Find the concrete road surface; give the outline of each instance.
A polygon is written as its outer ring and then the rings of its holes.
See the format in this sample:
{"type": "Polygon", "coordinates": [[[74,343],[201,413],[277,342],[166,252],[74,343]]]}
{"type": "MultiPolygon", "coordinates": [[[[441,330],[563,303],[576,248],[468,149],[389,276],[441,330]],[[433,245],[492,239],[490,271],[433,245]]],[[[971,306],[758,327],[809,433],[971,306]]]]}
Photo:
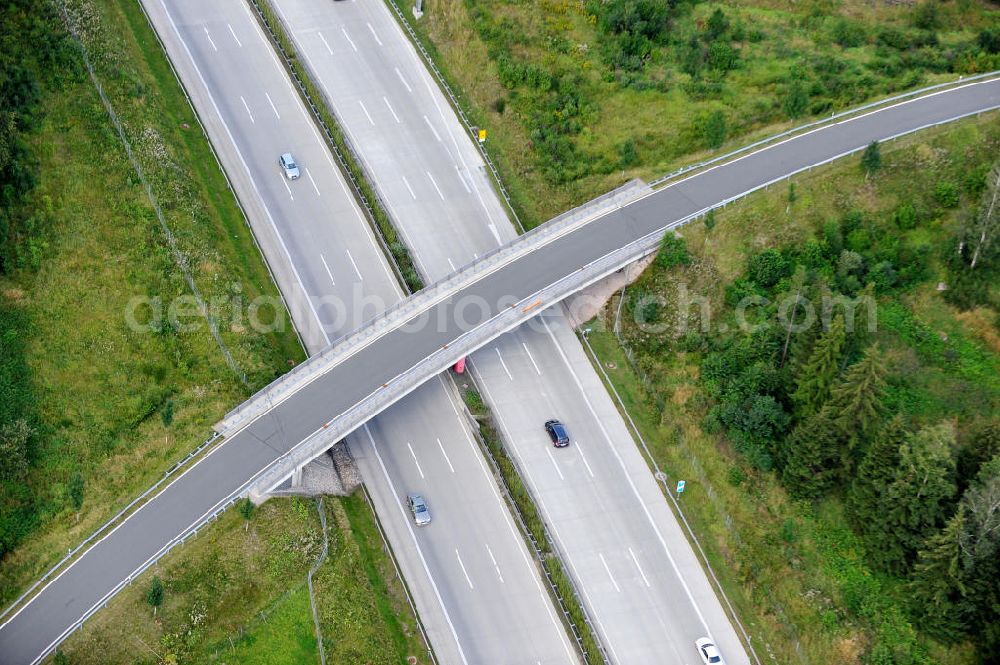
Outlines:
{"type": "MultiPolygon", "coordinates": [[[[425,328],[419,333],[387,334],[243,430],[173,481],[167,488],[87,552],[0,628],[0,654],[5,663],[31,662],[72,627],[79,617],[103,602],[121,580],[166,549],[187,527],[215,510],[247,486],[247,480],[269,466],[283,452],[322,425],[331,414],[342,411],[449,339],[458,332],[450,323],[443,329],[425,328]]],[[[717,202],[874,140],[1000,105],[1000,81],[962,87],[820,129],[686,179],[563,236],[472,285],[467,292],[495,303],[501,295],[525,296],[628,241],[717,202]]],[[[646,561],[656,556],[673,588],[689,587],[692,595],[677,593],[671,603],[690,603],[688,611],[713,621],[683,557],[672,547],[672,533],[656,516],[663,498],[645,498],[647,475],[626,458],[635,446],[622,443],[581,374],[584,366],[565,353],[571,383],[556,387],[566,396],[553,399],[550,409],[575,408],[571,416],[562,415],[576,441],[552,467],[554,475],[534,477],[538,488],[552,484],[562,491],[562,501],[575,500],[580,483],[605,483],[604,474],[617,474],[628,490],[599,496],[612,507],[632,494],[635,510],[650,514],[621,525],[625,550],[603,541],[588,541],[589,551],[578,550],[559,522],[558,544],[572,564],[592,610],[598,605],[595,595],[629,594],[649,580],[647,606],[665,622],[673,619],[653,597],[661,585],[657,565],[646,561]],[[589,455],[607,455],[607,469],[595,467],[589,455]],[[592,412],[594,426],[577,424],[584,411],[592,412]],[[658,555],[657,545],[673,556],[658,555]],[[586,471],[585,456],[595,475],[586,471]]],[[[630,639],[647,640],[656,629],[629,632],[608,627],[624,620],[613,613],[600,616],[602,634],[620,659],[629,659],[630,639]]],[[[454,562],[472,593],[489,578],[489,567],[466,556],[476,545],[456,547],[454,562]]],[[[508,382],[523,381],[532,359],[509,363],[503,345],[497,360],[508,382]]],[[[525,428],[521,455],[535,454],[535,447],[548,448],[525,428]]],[[[551,501],[543,498],[549,520],[573,519],[569,510],[556,512],[551,501]]],[[[499,528],[475,533],[478,548],[503,531],[499,528]]],[[[519,431],[502,408],[497,410],[508,432],[519,431]]],[[[205,25],[193,21],[185,25],[192,40],[205,25]]],[[[679,640],[674,648],[686,659],[694,659],[679,640]]],[[[674,631],[685,634],[694,628],[688,623],[678,624],[674,631]]],[[[672,662],[676,652],[667,647],[660,657],[672,662]]],[[[413,471],[424,453],[414,449],[413,471]]],[[[414,537],[418,551],[430,537],[414,537]]],[[[476,362],[477,370],[486,375],[486,360],[476,362]]],[[[549,371],[549,365],[538,364],[539,376],[549,371]]],[[[289,201],[309,201],[308,197],[288,196],[289,201]]],[[[444,519],[449,522],[455,515],[446,508],[444,519]]],[[[452,448],[443,446],[453,464],[452,448]]],[[[459,584],[450,590],[460,599],[459,584]]],[[[557,344],[566,353],[568,341],[557,344]]]]}
{"type": "MultiPolygon", "coordinates": [[[[623,422],[558,309],[540,321],[504,338],[473,356],[472,367],[505,434],[505,439],[557,540],[557,544],[579,585],[610,656],[617,662],[682,662],[695,657],[694,639],[711,633],[731,662],[743,662],[748,658],[623,422]],[[552,417],[563,418],[574,432],[586,432],[568,451],[552,451],[540,424],[552,417]]],[[[316,3],[305,0],[274,0],[280,16],[355,147],[425,276],[436,279],[487,251],[514,232],[485,175],[485,168],[469,137],[384,3],[316,3]]]]}
{"type": "MultiPolygon", "coordinates": [[[[214,142],[309,351],[315,352],[377,312],[346,306],[368,296],[385,305],[402,297],[389,266],[327,148],[245,2],[230,0],[210,3],[149,0],[145,5],[214,142]],[[278,154],[291,151],[299,163],[301,178],[287,181],[277,163],[278,154]]],[[[515,528],[462,414],[456,409],[454,389],[438,380],[373,421],[361,445],[352,446],[440,662],[517,662],[572,663],[578,661],[521,537],[515,528]],[[402,505],[406,492],[424,493],[436,518],[432,526],[415,532],[402,505]]],[[[100,597],[224,497],[238,489],[274,450],[266,445],[229,441],[207,461],[185,476],[62,575],[0,631],[0,662],[30,662],[100,597]],[[191,510],[173,509],[188,500],[191,510]]],[[[280,445],[298,443],[284,437],[280,445]]]]}

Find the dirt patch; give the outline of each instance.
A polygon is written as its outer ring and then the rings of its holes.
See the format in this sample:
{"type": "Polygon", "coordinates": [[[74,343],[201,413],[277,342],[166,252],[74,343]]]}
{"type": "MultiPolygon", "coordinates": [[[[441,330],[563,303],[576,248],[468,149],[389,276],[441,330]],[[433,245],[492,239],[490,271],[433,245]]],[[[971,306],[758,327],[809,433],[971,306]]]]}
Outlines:
{"type": "Polygon", "coordinates": [[[575,327],[595,317],[614,294],[640,277],[645,270],[655,257],[655,253],[630,264],[571,296],[564,301],[570,325],[575,327]]]}

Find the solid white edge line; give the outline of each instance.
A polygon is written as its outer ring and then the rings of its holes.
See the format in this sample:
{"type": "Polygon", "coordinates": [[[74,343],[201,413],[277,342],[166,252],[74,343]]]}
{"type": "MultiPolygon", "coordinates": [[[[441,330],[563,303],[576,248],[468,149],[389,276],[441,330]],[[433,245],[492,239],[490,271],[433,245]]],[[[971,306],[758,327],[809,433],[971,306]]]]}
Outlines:
{"type": "Polygon", "coordinates": [[[668,558],[676,576],[689,600],[707,634],[712,635],[709,627],[668,546],[653,517],[638,491],[615,445],[592,404],[581,381],[573,368],[559,342],[543,317],[539,317],[556,347],[561,358],[571,374],[584,401],[595,420],[615,458],[618,462],[635,499],[641,507],[644,514],[668,558]]]}
{"type": "MultiPolygon", "coordinates": [[[[410,535],[413,546],[416,551],[447,623],[450,629],[461,659],[463,663],[468,664],[467,660],[458,635],[439,590],[435,582],[423,553],[418,542],[409,519],[399,500],[395,502],[410,535]]],[[[396,491],[380,454],[377,448],[369,427],[367,423],[362,426],[369,439],[371,448],[375,455],[387,484],[394,492],[396,491]]]]}
{"type": "MultiPolygon", "coordinates": [[[[570,569],[571,573],[578,582],[577,587],[587,606],[593,608],[593,602],[588,591],[583,583],[573,558],[558,545],[562,542],[558,528],[548,517],[549,511],[543,499],[539,496],[532,495],[542,517],[552,534],[560,557],[570,569]]],[[[505,420],[498,410],[494,410],[494,414],[505,441],[509,443],[511,452],[513,457],[523,459],[518,451],[505,420]]],[[[612,662],[618,662],[617,654],[604,626],[599,616],[593,615],[592,620],[598,628],[603,644],[612,653],[612,662]]],[[[470,359],[467,365],[472,373],[478,377],[477,382],[481,387],[487,399],[487,403],[494,403],[490,392],[481,374],[470,359]]],[[[533,485],[530,469],[522,464],[521,468],[527,479],[529,487],[533,485]]]]}
{"type": "MultiPolygon", "coordinates": [[[[450,402],[461,427],[465,433],[465,440],[478,463],[483,476],[491,490],[517,549],[537,589],[539,600],[546,609],[552,624],[558,635],[570,662],[576,664],[578,660],[566,634],[565,628],[556,615],[549,593],[542,587],[538,569],[529,557],[524,537],[514,524],[506,504],[500,495],[496,479],[487,468],[482,452],[468,429],[470,425],[460,412],[452,392],[445,384],[444,378],[439,374],[438,379],[450,402]]],[[[472,373],[471,362],[469,366],[472,373]]]]}

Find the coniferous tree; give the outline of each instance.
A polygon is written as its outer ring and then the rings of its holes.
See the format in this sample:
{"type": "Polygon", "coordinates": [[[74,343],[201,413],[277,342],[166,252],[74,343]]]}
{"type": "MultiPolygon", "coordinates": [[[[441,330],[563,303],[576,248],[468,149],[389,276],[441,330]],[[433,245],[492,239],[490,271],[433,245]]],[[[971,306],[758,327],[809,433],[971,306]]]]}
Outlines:
{"type": "Polygon", "coordinates": [[[873,141],[864,150],[861,160],[861,164],[867,178],[871,176],[882,167],[882,163],[879,142],[873,141]]]}
{"type": "Polygon", "coordinates": [[[984,663],[1000,662],[996,655],[1000,649],[1000,454],[982,467],[976,481],[965,494],[962,503],[966,513],[966,528],[960,539],[963,563],[966,568],[966,583],[971,605],[974,609],[969,634],[976,636],[976,645],[984,663]]]}
{"type": "Polygon", "coordinates": [[[792,396],[799,417],[804,418],[817,412],[830,396],[831,390],[838,373],[845,339],[844,321],[842,315],[837,315],[831,324],[830,329],[819,338],[813,348],[808,360],[799,371],[796,389],[792,396]]]}
{"type": "Polygon", "coordinates": [[[869,447],[858,470],[847,497],[846,514],[856,531],[863,533],[877,516],[881,500],[891,482],[899,461],[899,452],[908,435],[903,419],[897,415],[886,424],[869,447]]]}
{"type": "Polygon", "coordinates": [[[815,499],[821,496],[831,488],[835,480],[840,456],[840,434],[827,409],[823,409],[797,426],[785,441],[784,464],[782,471],[782,482],[791,495],[797,498],[815,499]]]}
{"type": "Polygon", "coordinates": [[[154,613],[154,617],[158,608],[162,603],[164,599],[164,587],[161,580],[158,576],[154,576],[152,579],[146,595],[146,600],[149,605],[153,607],[154,613]]]}
{"type": "Polygon", "coordinates": [[[921,628],[940,640],[953,643],[959,641],[968,629],[968,588],[966,584],[966,569],[963,565],[960,539],[966,528],[965,506],[961,506],[943,529],[929,538],[918,556],[908,590],[910,599],[921,628]]]}
{"type": "Polygon", "coordinates": [[[955,428],[951,423],[945,422],[935,426],[926,427],[914,434],[901,446],[898,466],[865,535],[870,557],[880,567],[898,573],[905,572],[918,550],[929,536],[946,521],[948,510],[955,493],[954,474],[954,463],[951,453],[955,443],[955,428]]]}
{"type": "Polygon", "coordinates": [[[884,359],[876,345],[872,345],[866,351],[862,359],[850,366],[847,370],[842,381],[831,391],[831,403],[835,420],[842,431],[852,439],[852,445],[859,440],[868,440],[880,426],[884,412],[884,404],[887,370],[884,359]]]}

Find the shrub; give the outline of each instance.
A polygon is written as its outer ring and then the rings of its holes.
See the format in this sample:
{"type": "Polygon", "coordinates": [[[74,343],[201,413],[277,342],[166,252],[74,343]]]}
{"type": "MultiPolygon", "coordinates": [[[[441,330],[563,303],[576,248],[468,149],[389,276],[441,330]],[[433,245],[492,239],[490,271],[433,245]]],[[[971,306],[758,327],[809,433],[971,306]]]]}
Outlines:
{"type": "Polygon", "coordinates": [[[893,214],[893,220],[898,227],[903,230],[909,230],[915,228],[917,224],[917,211],[912,203],[908,202],[901,205],[893,214]]]}
{"type": "Polygon", "coordinates": [[[958,187],[955,183],[948,181],[941,181],[936,184],[934,192],[934,197],[937,203],[945,208],[955,208],[959,203],[959,191],[958,187]]]}
{"type": "Polygon", "coordinates": [[[863,44],[867,36],[865,29],[863,25],[844,18],[840,18],[834,22],[831,32],[831,36],[836,43],[843,47],[848,48],[856,47],[863,44]]]}
{"type": "Polygon", "coordinates": [[[707,146],[713,149],[717,149],[725,142],[728,132],[725,115],[722,110],[716,110],[707,117],[703,130],[703,134],[707,146]]]}
{"type": "Polygon", "coordinates": [[[666,269],[670,269],[680,265],[689,265],[690,259],[683,237],[678,236],[672,232],[668,231],[661,242],[660,248],[656,258],[656,264],[661,268],[666,269]]]}
{"type": "Polygon", "coordinates": [[[786,96],[784,106],[785,113],[789,118],[794,119],[801,117],[808,108],[809,98],[806,89],[799,78],[795,78],[789,87],[786,96]]]}
{"type": "Polygon", "coordinates": [[[751,257],[748,263],[748,277],[757,284],[766,288],[772,287],[789,274],[789,264],[778,249],[771,248],[751,257]]]}
{"type": "Polygon", "coordinates": [[[709,68],[715,71],[723,73],[735,68],[738,58],[738,54],[734,48],[725,42],[717,41],[710,45],[708,55],[708,64],[709,68]]]}
{"type": "Polygon", "coordinates": [[[990,54],[1000,53],[1000,28],[985,28],[979,33],[977,41],[982,50],[990,54]]]}

